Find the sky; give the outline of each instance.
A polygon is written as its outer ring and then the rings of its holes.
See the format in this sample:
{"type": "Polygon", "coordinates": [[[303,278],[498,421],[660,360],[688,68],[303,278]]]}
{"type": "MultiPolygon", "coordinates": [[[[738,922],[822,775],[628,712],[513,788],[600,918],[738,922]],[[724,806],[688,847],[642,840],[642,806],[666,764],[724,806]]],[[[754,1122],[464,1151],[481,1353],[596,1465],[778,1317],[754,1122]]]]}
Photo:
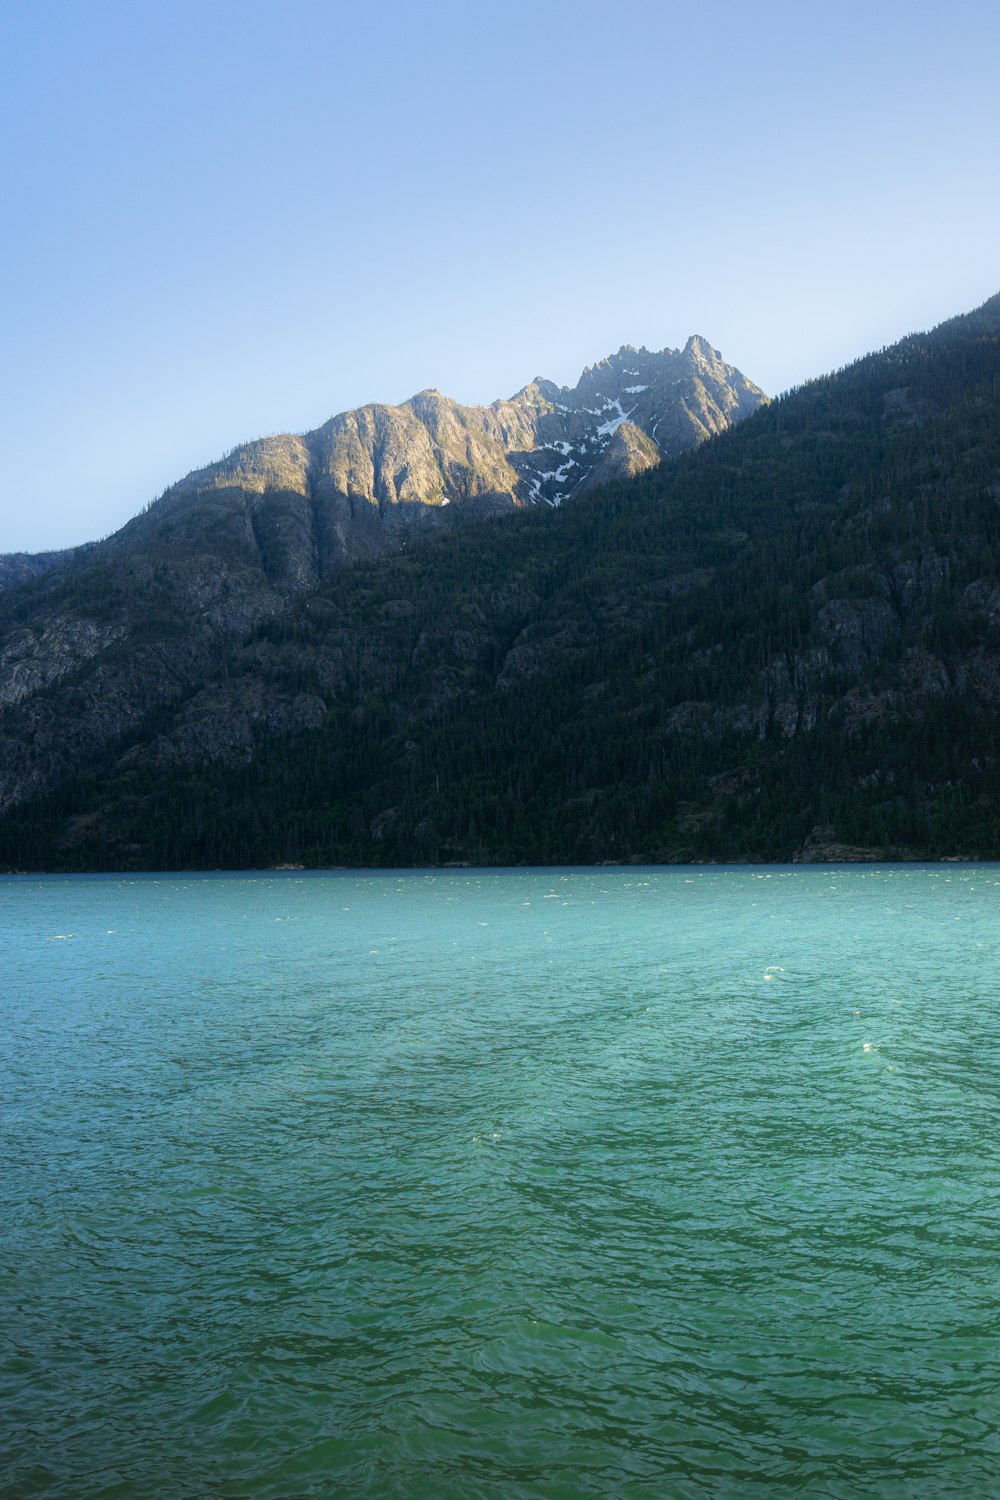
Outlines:
{"type": "Polygon", "coordinates": [[[312,429],[334,413],[372,400],[397,402],[430,385],[468,404],[508,396],[537,375],[573,385],[583,368],[624,344],[677,347],[696,331],[771,394],[980,303],[1000,289],[1000,13],[992,3],[783,3],[559,0],[341,4],[333,0],[5,0],[0,10],[0,328],[0,553],[74,545],[112,532],[182,474],[263,433],[312,429]]]}

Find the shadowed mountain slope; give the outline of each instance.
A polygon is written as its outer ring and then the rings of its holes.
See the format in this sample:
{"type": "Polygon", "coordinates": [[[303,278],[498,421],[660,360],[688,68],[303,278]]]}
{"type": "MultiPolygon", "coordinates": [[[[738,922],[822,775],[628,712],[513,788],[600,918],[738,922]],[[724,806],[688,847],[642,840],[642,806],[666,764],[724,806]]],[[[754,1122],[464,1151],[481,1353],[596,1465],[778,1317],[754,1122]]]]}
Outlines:
{"type": "Polygon", "coordinates": [[[38,553],[24,553],[0,554],[0,590],[21,582],[37,577],[58,563],[66,561],[70,557],[70,552],[61,550],[38,553]]]}

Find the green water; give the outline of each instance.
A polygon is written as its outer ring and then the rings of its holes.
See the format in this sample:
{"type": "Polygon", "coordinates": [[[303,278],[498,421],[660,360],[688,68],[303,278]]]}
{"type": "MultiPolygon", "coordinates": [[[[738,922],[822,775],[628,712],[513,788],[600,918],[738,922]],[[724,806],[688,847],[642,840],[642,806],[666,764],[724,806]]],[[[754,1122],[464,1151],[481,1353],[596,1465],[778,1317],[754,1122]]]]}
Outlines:
{"type": "Polygon", "coordinates": [[[0,880],[2,1237],[0,1241],[0,1494],[7,1497],[406,1497],[574,1500],[578,1497],[985,1497],[1000,1494],[1000,868],[998,867],[540,871],[0,880]]]}

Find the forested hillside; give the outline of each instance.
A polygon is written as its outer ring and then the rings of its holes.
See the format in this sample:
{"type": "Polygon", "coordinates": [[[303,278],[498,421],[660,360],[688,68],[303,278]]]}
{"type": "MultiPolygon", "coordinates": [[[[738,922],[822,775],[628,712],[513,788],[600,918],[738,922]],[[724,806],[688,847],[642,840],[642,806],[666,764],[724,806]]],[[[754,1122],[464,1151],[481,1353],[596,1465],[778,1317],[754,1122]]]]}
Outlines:
{"type": "Polygon", "coordinates": [[[54,794],[12,807],[0,827],[0,857],[9,867],[78,869],[317,864],[1000,856],[1000,297],[972,314],[882,351],[788,395],[673,463],[549,508],[520,511],[340,571],[252,628],[248,637],[193,666],[187,686],[62,780],[54,794]]]}

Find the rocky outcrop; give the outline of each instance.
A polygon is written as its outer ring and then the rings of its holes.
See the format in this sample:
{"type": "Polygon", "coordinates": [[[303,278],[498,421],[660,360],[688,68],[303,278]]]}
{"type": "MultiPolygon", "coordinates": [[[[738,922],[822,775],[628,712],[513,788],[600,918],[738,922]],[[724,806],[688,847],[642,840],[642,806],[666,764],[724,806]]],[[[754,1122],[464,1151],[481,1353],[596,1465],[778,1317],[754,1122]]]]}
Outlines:
{"type": "Polygon", "coordinates": [[[0,645],[0,705],[12,705],[98,655],[124,634],[125,627],[120,624],[99,625],[92,620],[57,614],[46,621],[40,629],[38,625],[14,628],[0,645]]]}
{"type": "Polygon", "coordinates": [[[178,713],[169,733],[158,736],[145,751],[132,750],[122,761],[123,770],[138,760],[228,761],[242,764],[251,758],[255,736],[262,733],[282,735],[316,727],[322,722],[326,709],[323,699],[314,693],[282,693],[259,679],[244,677],[200,690],[178,713]]]}
{"type": "Polygon", "coordinates": [[[885,641],[899,626],[890,606],[882,600],[860,600],[838,599],[821,606],[817,619],[818,629],[834,663],[847,674],[858,675],[867,661],[878,654],[885,641]]]}
{"type": "Polygon", "coordinates": [[[888,860],[895,861],[911,859],[915,857],[906,849],[858,846],[839,841],[836,828],[816,826],[792,857],[792,863],[798,864],[855,863],[874,863],[888,860]]]}

